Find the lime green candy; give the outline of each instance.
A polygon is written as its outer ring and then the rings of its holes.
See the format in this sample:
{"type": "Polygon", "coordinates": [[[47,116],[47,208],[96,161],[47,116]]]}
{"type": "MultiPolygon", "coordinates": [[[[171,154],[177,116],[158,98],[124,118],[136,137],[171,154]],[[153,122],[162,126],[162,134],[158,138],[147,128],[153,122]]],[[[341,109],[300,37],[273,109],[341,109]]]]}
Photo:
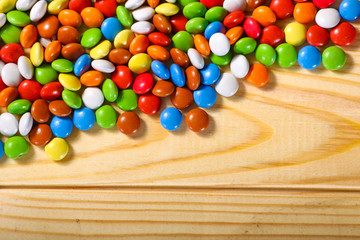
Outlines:
{"type": "Polygon", "coordinates": [[[57,80],[58,74],[51,66],[51,65],[46,63],[41,65],[35,69],[35,78],[40,84],[44,85],[46,84],[57,80]]]}
{"type": "Polygon", "coordinates": [[[286,43],[283,43],[276,47],[277,59],[279,66],[286,68],[293,66],[296,63],[297,59],[297,52],[294,46],[290,44],[286,43]]]}
{"type": "Polygon", "coordinates": [[[329,69],[330,70],[337,70],[343,67],[346,62],[347,58],[347,57],[344,51],[340,48],[336,46],[332,46],[327,48],[326,48],[322,54],[322,62],[325,68],[329,69]]]}
{"type": "Polygon", "coordinates": [[[11,24],[19,27],[23,27],[29,24],[30,22],[30,18],[28,14],[24,12],[16,10],[15,10],[8,12],[6,16],[9,23],[11,23],[11,24]]]}
{"type": "Polygon", "coordinates": [[[101,30],[97,28],[91,28],[87,30],[83,33],[83,35],[81,39],[81,45],[86,48],[91,48],[98,44],[101,39],[102,35],[101,30]]]}
{"type": "Polygon", "coordinates": [[[30,101],[23,99],[19,99],[15,100],[8,105],[8,112],[12,114],[23,114],[29,111],[32,104],[30,101]]]}
{"type": "Polygon", "coordinates": [[[110,102],[115,102],[118,97],[118,89],[115,83],[110,79],[106,79],[103,84],[102,87],[102,91],[106,100],[110,102]]]}
{"type": "Polygon", "coordinates": [[[181,4],[180,5],[184,7],[189,4],[193,2],[200,2],[197,0],[179,0],[177,1],[181,4]]]}
{"type": "Polygon", "coordinates": [[[137,96],[135,92],[131,89],[126,89],[119,92],[119,95],[116,101],[117,106],[122,110],[127,111],[131,111],[136,109],[137,107],[137,96]]]}
{"type": "Polygon", "coordinates": [[[252,38],[248,37],[243,37],[245,38],[242,38],[235,43],[234,48],[235,53],[239,54],[243,54],[244,55],[249,54],[255,51],[257,44],[256,40],[252,38]]]}
{"type": "Polygon", "coordinates": [[[51,63],[51,67],[58,72],[64,73],[68,73],[73,71],[74,67],[73,63],[69,60],[65,59],[56,59],[51,63]]]}
{"type": "Polygon", "coordinates": [[[17,159],[24,155],[24,154],[28,153],[29,149],[29,145],[27,141],[22,137],[18,136],[13,136],[15,137],[10,137],[6,142],[4,148],[5,153],[9,158],[13,159],[17,159]]]}
{"type": "Polygon", "coordinates": [[[82,104],[82,101],[80,96],[75,92],[71,91],[67,89],[64,89],[62,93],[62,98],[65,103],[70,107],[74,109],[78,109],[81,108],[82,104]]]}
{"type": "Polygon", "coordinates": [[[116,123],[117,119],[117,114],[113,107],[109,105],[105,105],[96,110],[95,114],[96,118],[96,121],[99,126],[103,128],[109,128],[113,127],[116,123]]]}
{"type": "Polygon", "coordinates": [[[183,31],[179,31],[172,37],[172,41],[174,45],[175,48],[179,48],[181,50],[185,52],[187,52],[188,49],[193,47],[194,45],[193,37],[192,36],[189,32],[183,31]]]}
{"type": "Polygon", "coordinates": [[[213,22],[218,21],[222,22],[227,15],[228,13],[226,9],[222,7],[218,6],[214,7],[213,7],[208,10],[207,11],[205,15],[205,19],[209,21],[209,22],[213,22]]]}
{"type": "Polygon", "coordinates": [[[125,27],[130,28],[132,26],[133,22],[133,18],[131,12],[123,6],[118,6],[116,10],[116,13],[117,17],[122,25],[125,27]]]}
{"type": "Polygon", "coordinates": [[[205,5],[199,2],[194,2],[187,4],[183,9],[183,14],[186,18],[191,19],[197,17],[203,17],[205,14],[207,9],[205,5]]]}
{"type": "Polygon", "coordinates": [[[212,53],[210,55],[210,60],[215,64],[219,66],[224,66],[229,64],[232,58],[232,53],[230,50],[228,53],[223,56],[219,56],[212,53]]]}
{"type": "Polygon", "coordinates": [[[205,18],[200,17],[196,17],[191,19],[186,23],[185,27],[187,32],[194,34],[202,33],[204,32],[206,27],[207,27],[209,23],[205,18]]]}
{"type": "Polygon", "coordinates": [[[8,23],[9,24],[5,24],[0,30],[0,36],[3,41],[5,44],[14,43],[20,43],[20,37],[21,29],[13,25],[8,23]]]}
{"type": "Polygon", "coordinates": [[[260,44],[257,48],[255,54],[256,59],[262,64],[266,66],[271,66],[276,60],[276,53],[274,49],[274,48],[267,44],[260,44]]]}

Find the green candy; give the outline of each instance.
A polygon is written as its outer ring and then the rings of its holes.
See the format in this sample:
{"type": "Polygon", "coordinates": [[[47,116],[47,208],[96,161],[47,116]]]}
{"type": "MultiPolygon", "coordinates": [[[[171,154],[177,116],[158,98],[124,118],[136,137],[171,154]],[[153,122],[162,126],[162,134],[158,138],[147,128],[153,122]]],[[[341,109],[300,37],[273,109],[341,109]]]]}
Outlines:
{"type": "Polygon", "coordinates": [[[51,63],[51,67],[58,72],[64,73],[68,73],[73,71],[74,67],[74,65],[70,60],[64,59],[56,59],[51,63]]]}
{"type": "Polygon", "coordinates": [[[286,43],[283,43],[276,47],[277,59],[279,66],[286,68],[293,66],[296,63],[297,59],[297,52],[294,46],[290,44],[286,43]]]}
{"type": "Polygon", "coordinates": [[[199,2],[194,2],[187,4],[183,9],[183,14],[186,18],[191,19],[197,17],[203,17],[205,14],[207,9],[205,5],[199,2]]]}
{"type": "Polygon", "coordinates": [[[175,48],[179,48],[181,50],[185,52],[187,52],[188,49],[193,47],[194,45],[193,37],[192,36],[189,32],[183,31],[179,31],[172,37],[172,41],[174,45],[175,48]]]}
{"type": "Polygon", "coordinates": [[[118,6],[116,10],[116,13],[117,17],[122,25],[125,27],[130,28],[132,26],[133,22],[133,18],[131,12],[123,6],[118,6]]]}
{"type": "Polygon", "coordinates": [[[214,7],[213,7],[208,10],[207,11],[205,15],[205,19],[209,21],[209,22],[213,22],[218,21],[222,22],[227,15],[228,14],[227,10],[222,7],[218,6],[214,7]]]}
{"type": "Polygon", "coordinates": [[[322,54],[322,63],[324,66],[326,68],[330,70],[337,70],[343,67],[346,62],[347,58],[347,57],[344,51],[340,48],[336,46],[332,46],[327,48],[326,48],[322,54]]]}
{"type": "Polygon", "coordinates": [[[81,108],[82,104],[82,101],[80,96],[75,92],[71,91],[67,89],[64,89],[62,93],[62,98],[65,103],[70,107],[74,109],[78,109],[81,108]]]}
{"type": "Polygon", "coordinates": [[[18,136],[13,136],[15,137],[10,137],[6,142],[4,148],[5,153],[9,158],[13,159],[17,159],[21,157],[23,155],[29,152],[29,145],[27,141],[22,137],[18,136]]]}
{"type": "Polygon", "coordinates": [[[3,41],[5,44],[14,43],[20,43],[20,37],[21,29],[13,25],[8,23],[9,24],[5,24],[0,30],[0,36],[3,41]]]}
{"type": "Polygon", "coordinates": [[[131,111],[136,109],[137,107],[137,94],[131,89],[126,89],[121,91],[120,90],[118,98],[116,100],[116,105],[122,110],[127,111],[131,111]]]}
{"type": "Polygon", "coordinates": [[[210,55],[210,60],[215,64],[219,66],[223,66],[228,65],[231,61],[232,57],[232,53],[230,50],[226,55],[222,56],[219,56],[212,53],[210,55]]]}
{"type": "Polygon", "coordinates": [[[257,44],[256,40],[252,38],[248,37],[244,37],[237,41],[234,46],[234,52],[238,54],[242,54],[244,55],[249,54],[255,51],[257,44]]]}
{"type": "Polygon", "coordinates": [[[15,10],[8,12],[6,16],[9,23],[11,23],[11,24],[19,27],[23,27],[29,24],[30,22],[30,18],[28,14],[24,12],[16,10],[15,10]]]}
{"type": "Polygon", "coordinates": [[[110,102],[115,102],[118,97],[118,89],[115,83],[110,79],[106,79],[103,84],[102,87],[102,91],[106,100],[110,102]]]}
{"type": "Polygon", "coordinates": [[[15,100],[8,105],[8,112],[12,114],[23,114],[29,111],[32,104],[30,101],[23,99],[19,99],[15,100]]]}
{"type": "Polygon", "coordinates": [[[40,84],[44,85],[46,84],[57,80],[58,74],[51,66],[50,64],[46,63],[44,63],[35,69],[35,78],[40,84]]]}
{"type": "Polygon", "coordinates": [[[200,17],[196,17],[191,19],[186,23],[185,27],[187,32],[194,34],[202,33],[204,32],[206,27],[207,27],[209,23],[205,18],[200,17]]]}
{"type": "Polygon", "coordinates": [[[100,29],[96,28],[90,28],[84,32],[80,42],[83,47],[87,48],[91,48],[95,46],[101,40],[102,34],[100,29]]]}
{"type": "Polygon", "coordinates": [[[113,127],[116,123],[117,119],[117,114],[113,107],[109,105],[105,105],[96,110],[95,114],[96,118],[96,121],[99,126],[103,128],[109,128],[113,127]]]}
{"type": "Polygon", "coordinates": [[[189,4],[193,2],[200,2],[197,0],[180,0],[178,1],[182,7],[184,7],[189,4]]]}
{"type": "Polygon", "coordinates": [[[267,44],[260,44],[257,48],[255,54],[256,59],[262,64],[266,66],[271,66],[276,60],[276,53],[274,49],[274,48],[267,44]]]}

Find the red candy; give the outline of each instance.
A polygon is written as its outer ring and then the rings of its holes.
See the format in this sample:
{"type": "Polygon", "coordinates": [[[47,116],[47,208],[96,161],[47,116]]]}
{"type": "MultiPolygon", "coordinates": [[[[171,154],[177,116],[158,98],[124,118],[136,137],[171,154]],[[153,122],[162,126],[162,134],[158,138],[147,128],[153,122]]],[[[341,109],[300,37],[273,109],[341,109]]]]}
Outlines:
{"type": "Polygon", "coordinates": [[[224,1],[225,0],[201,0],[199,1],[207,7],[207,8],[211,8],[217,6],[222,6],[224,1]]]}
{"type": "Polygon", "coordinates": [[[148,35],[148,40],[149,38],[150,42],[156,45],[163,46],[169,46],[171,44],[171,40],[166,34],[158,32],[154,32],[148,35]]]}
{"type": "Polygon", "coordinates": [[[21,45],[16,43],[11,43],[3,46],[0,51],[0,59],[6,63],[17,63],[19,57],[24,55],[24,51],[21,45]]]}
{"type": "Polygon", "coordinates": [[[260,39],[260,43],[270,45],[275,48],[276,47],[284,41],[284,37],[285,37],[284,33],[278,26],[274,25],[270,25],[270,26],[264,28],[260,39]]]}
{"type": "Polygon", "coordinates": [[[333,43],[340,46],[347,46],[351,45],[354,41],[356,37],[356,29],[350,23],[346,22],[343,22],[331,30],[330,35],[330,37],[333,43]]]}
{"type": "Polygon", "coordinates": [[[270,7],[273,11],[278,19],[280,19],[280,20],[288,18],[292,16],[294,8],[294,5],[292,1],[290,0],[272,0],[270,4],[270,7]]]}
{"type": "Polygon", "coordinates": [[[138,102],[139,109],[146,114],[152,115],[159,111],[159,110],[161,106],[161,99],[158,97],[149,92],[145,94],[140,96],[138,102]]]}
{"type": "Polygon", "coordinates": [[[224,20],[223,23],[225,27],[230,28],[234,27],[241,24],[245,17],[245,15],[243,11],[236,11],[227,15],[224,20]]]}
{"type": "Polygon", "coordinates": [[[329,32],[325,29],[317,25],[314,25],[308,29],[306,34],[307,40],[309,44],[316,47],[320,47],[325,45],[329,42],[330,38],[329,32]]]}
{"type": "Polygon", "coordinates": [[[0,92],[8,86],[6,85],[5,84],[0,76],[0,92]]]}
{"type": "Polygon", "coordinates": [[[188,20],[187,18],[180,13],[175,15],[170,18],[170,22],[172,27],[172,32],[175,33],[181,31],[186,31],[185,26],[188,20]]]}
{"type": "Polygon", "coordinates": [[[116,0],[97,0],[95,3],[95,8],[96,8],[102,12],[106,17],[111,17],[115,15],[116,13],[116,9],[118,5],[117,4],[116,0]]]}
{"type": "Polygon", "coordinates": [[[319,8],[327,8],[331,6],[335,1],[336,0],[313,0],[314,5],[318,7],[319,8]]]}
{"type": "Polygon", "coordinates": [[[56,99],[60,97],[62,93],[63,89],[63,86],[59,83],[61,82],[51,82],[49,83],[44,85],[41,90],[40,93],[41,98],[45,100],[51,101],[56,99]]]}
{"type": "Polygon", "coordinates": [[[133,84],[133,89],[135,93],[140,94],[144,94],[148,92],[152,89],[154,82],[153,76],[149,73],[143,73],[136,77],[133,84]]]}
{"type": "Polygon", "coordinates": [[[112,74],[111,78],[117,86],[121,89],[126,89],[132,84],[133,80],[133,76],[131,71],[128,67],[124,66],[117,66],[115,71],[112,74]]]}
{"type": "Polygon", "coordinates": [[[246,34],[250,37],[255,39],[259,37],[261,33],[261,27],[259,23],[254,19],[251,17],[247,17],[244,22],[243,27],[246,34]]]}
{"type": "Polygon", "coordinates": [[[21,98],[24,99],[28,100],[33,102],[41,97],[40,94],[42,87],[40,83],[34,80],[23,80],[18,87],[18,91],[21,98]]]}
{"type": "Polygon", "coordinates": [[[92,4],[91,0],[70,0],[69,5],[69,9],[73,10],[79,13],[81,13],[82,10],[87,7],[91,7],[92,5],[92,4]]]}

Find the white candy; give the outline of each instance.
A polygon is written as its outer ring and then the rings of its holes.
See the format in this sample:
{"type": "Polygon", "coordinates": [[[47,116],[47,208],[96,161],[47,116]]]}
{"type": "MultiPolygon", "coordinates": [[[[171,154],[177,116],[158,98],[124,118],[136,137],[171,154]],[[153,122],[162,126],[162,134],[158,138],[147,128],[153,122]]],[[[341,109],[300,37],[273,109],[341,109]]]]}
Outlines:
{"type": "Polygon", "coordinates": [[[99,88],[95,87],[89,87],[85,89],[82,95],[82,99],[84,104],[86,107],[94,110],[98,108],[103,105],[104,100],[104,96],[102,92],[99,88]]]}
{"type": "Polygon", "coordinates": [[[209,45],[211,50],[215,55],[222,56],[226,55],[229,52],[230,48],[230,44],[229,40],[224,33],[216,33],[212,35],[209,40],[209,45]]]}
{"type": "Polygon", "coordinates": [[[147,21],[140,21],[135,23],[131,26],[131,30],[136,33],[139,34],[148,34],[152,32],[155,28],[153,24],[147,21]]]}
{"type": "Polygon", "coordinates": [[[340,15],[338,11],[336,9],[332,8],[327,8],[323,9],[320,9],[317,13],[315,19],[316,22],[320,27],[328,29],[331,28],[335,27],[340,21],[340,15]]]}
{"type": "Polygon", "coordinates": [[[189,59],[191,63],[194,67],[198,69],[202,69],[204,67],[205,63],[204,59],[201,55],[197,50],[193,48],[189,48],[187,52],[189,59]]]}
{"type": "Polygon", "coordinates": [[[215,90],[221,95],[225,97],[229,97],[232,96],[238,91],[239,87],[239,83],[237,79],[233,74],[229,73],[222,73],[220,77],[216,83],[215,84],[215,90]]]}
{"type": "Polygon", "coordinates": [[[20,117],[19,126],[19,133],[23,136],[27,136],[30,132],[33,126],[33,118],[30,113],[31,112],[26,112],[28,113],[23,114],[21,118],[20,117]]]}
{"type": "Polygon", "coordinates": [[[246,0],[225,0],[223,3],[223,8],[224,8],[229,12],[240,11],[244,11],[247,5],[246,0]]]}
{"type": "Polygon", "coordinates": [[[144,4],[145,0],[128,0],[125,4],[125,8],[130,9],[128,10],[133,10],[138,8],[144,4]]]}
{"type": "Polygon", "coordinates": [[[27,11],[38,1],[36,0],[18,0],[16,4],[16,9],[22,11],[27,11]]]}
{"type": "Polygon", "coordinates": [[[2,135],[10,137],[16,134],[18,130],[18,121],[16,117],[12,114],[8,113],[4,113],[0,115],[0,132],[2,135]]]}
{"type": "Polygon", "coordinates": [[[45,48],[52,42],[50,39],[43,38],[41,37],[39,41],[41,45],[45,48]]]}
{"type": "Polygon", "coordinates": [[[34,73],[34,69],[32,64],[30,60],[30,59],[25,56],[20,56],[22,57],[19,57],[17,65],[20,73],[25,79],[32,79],[34,73]]]}
{"type": "Polygon", "coordinates": [[[46,1],[42,0],[40,0],[31,8],[30,15],[30,19],[31,21],[36,22],[42,19],[45,15],[47,11],[47,5],[46,1]]]}
{"type": "Polygon", "coordinates": [[[234,57],[233,58],[230,64],[230,68],[232,73],[238,78],[244,78],[247,74],[249,70],[249,64],[247,58],[243,55],[238,55],[234,57]]]}
{"type": "Polygon", "coordinates": [[[17,64],[13,63],[8,63],[2,68],[1,75],[3,81],[7,86],[16,87],[19,85],[22,80],[22,77],[19,71],[17,64]]]}
{"type": "Polygon", "coordinates": [[[1,78],[1,73],[2,69],[5,65],[5,63],[4,62],[0,60],[0,76],[1,78]]]}
{"type": "Polygon", "coordinates": [[[165,0],[166,2],[171,3],[176,3],[176,0],[165,0]]]}
{"type": "Polygon", "coordinates": [[[6,22],[6,15],[4,13],[0,13],[0,28],[4,26],[6,22]]]}
{"type": "Polygon", "coordinates": [[[153,16],[155,12],[154,13],[154,9],[148,6],[143,6],[132,12],[133,18],[137,21],[143,21],[150,20],[153,16]]]}
{"type": "Polygon", "coordinates": [[[102,59],[98,60],[93,60],[91,63],[92,68],[93,68],[98,71],[106,73],[111,73],[115,71],[115,67],[110,61],[102,59]]]}

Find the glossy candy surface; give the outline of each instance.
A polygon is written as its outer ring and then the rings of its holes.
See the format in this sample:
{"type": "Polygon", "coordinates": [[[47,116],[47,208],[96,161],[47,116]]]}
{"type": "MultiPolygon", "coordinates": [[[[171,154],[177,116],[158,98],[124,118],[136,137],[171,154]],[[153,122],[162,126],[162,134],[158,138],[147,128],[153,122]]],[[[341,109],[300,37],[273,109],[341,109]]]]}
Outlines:
{"type": "Polygon", "coordinates": [[[45,147],[45,152],[49,158],[55,161],[58,161],[64,159],[68,153],[69,149],[69,147],[66,141],[67,140],[65,140],[61,138],[53,138],[45,147]]]}
{"type": "Polygon", "coordinates": [[[317,25],[313,25],[307,30],[306,34],[307,42],[311,45],[316,47],[320,47],[325,45],[329,42],[330,38],[330,34],[329,34],[328,30],[317,25]]]}
{"type": "Polygon", "coordinates": [[[169,107],[169,108],[164,109],[160,116],[160,122],[163,127],[167,130],[172,131],[176,130],[180,127],[182,120],[182,116],[181,112],[177,109],[173,107],[169,107]]]}
{"type": "Polygon", "coordinates": [[[336,46],[332,46],[325,49],[322,54],[322,63],[324,66],[326,68],[330,70],[337,70],[341,68],[345,65],[347,58],[345,52],[340,48],[336,46]]]}
{"type": "Polygon", "coordinates": [[[321,54],[319,50],[315,47],[310,45],[302,48],[300,50],[298,54],[298,62],[300,66],[306,69],[311,70],[316,68],[320,65],[321,61],[321,54]]]}
{"type": "Polygon", "coordinates": [[[85,131],[90,129],[91,128],[92,128],[96,121],[94,112],[90,109],[85,107],[81,107],[83,108],[77,109],[75,110],[73,114],[73,122],[74,126],[80,130],[85,131]]]}
{"type": "Polygon", "coordinates": [[[204,108],[208,108],[214,105],[217,98],[216,92],[215,91],[213,87],[206,85],[202,85],[193,92],[193,95],[195,103],[200,107],[204,108]]]}
{"type": "Polygon", "coordinates": [[[204,110],[200,109],[193,109],[187,113],[186,118],[186,123],[189,129],[195,132],[202,132],[206,130],[208,128],[209,124],[209,117],[207,113],[204,110]]]}
{"type": "Polygon", "coordinates": [[[132,112],[123,112],[119,117],[117,121],[117,126],[120,132],[121,132],[126,135],[133,135],[138,132],[141,126],[141,122],[139,116],[132,112]]]}

